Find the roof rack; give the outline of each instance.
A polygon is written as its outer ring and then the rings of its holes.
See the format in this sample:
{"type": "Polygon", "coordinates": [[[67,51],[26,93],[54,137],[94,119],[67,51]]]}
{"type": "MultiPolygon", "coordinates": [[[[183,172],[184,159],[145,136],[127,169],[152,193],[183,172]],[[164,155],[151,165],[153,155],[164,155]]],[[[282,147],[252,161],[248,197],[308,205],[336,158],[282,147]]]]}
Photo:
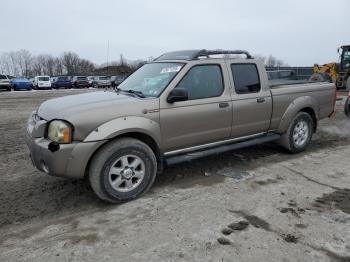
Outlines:
{"type": "Polygon", "coordinates": [[[253,58],[248,51],[242,50],[201,50],[202,52],[198,54],[198,56],[197,58],[201,56],[218,55],[222,54],[226,54],[241,55],[241,54],[246,55],[247,59],[251,59],[253,58]]]}
{"type": "Polygon", "coordinates": [[[176,51],[162,54],[162,55],[155,59],[155,61],[166,60],[189,60],[187,61],[199,59],[199,57],[208,57],[211,55],[223,55],[227,54],[240,55],[246,55],[247,59],[253,59],[253,56],[250,55],[250,53],[244,50],[210,50],[203,49],[201,50],[190,50],[176,51]]]}

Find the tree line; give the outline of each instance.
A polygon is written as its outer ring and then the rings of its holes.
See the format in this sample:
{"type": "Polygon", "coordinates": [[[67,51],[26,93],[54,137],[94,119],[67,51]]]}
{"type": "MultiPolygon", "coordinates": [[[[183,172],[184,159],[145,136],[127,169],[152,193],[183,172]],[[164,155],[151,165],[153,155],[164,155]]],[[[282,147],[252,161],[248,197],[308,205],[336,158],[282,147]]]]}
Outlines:
{"type": "Polygon", "coordinates": [[[287,67],[289,66],[288,63],[287,63],[280,59],[278,59],[272,55],[266,56],[259,54],[255,54],[254,57],[255,59],[259,60],[263,63],[264,63],[266,67],[287,67]]]}
{"type": "Polygon", "coordinates": [[[119,61],[113,61],[109,64],[103,64],[99,66],[87,59],[80,58],[79,55],[71,51],[65,52],[61,55],[57,57],[52,55],[46,54],[33,55],[27,50],[23,49],[18,51],[5,52],[0,55],[0,73],[18,77],[30,78],[39,75],[47,75],[51,76],[62,75],[96,75],[96,73],[103,73],[108,75],[123,74],[128,74],[134,71],[146,62],[141,60],[131,61],[125,59],[121,54],[119,61]]]}
{"type": "MultiPolygon", "coordinates": [[[[99,66],[87,59],[81,58],[75,52],[68,51],[57,57],[49,54],[32,55],[28,50],[23,49],[18,51],[5,52],[0,55],[0,73],[18,77],[30,78],[39,75],[47,75],[51,76],[64,75],[108,75],[129,74],[133,72],[148,61],[152,61],[153,57],[149,57],[148,60],[140,60],[128,61],[121,53],[119,60],[108,63],[105,63],[99,66]]],[[[285,62],[271,55],[265,56],[258,54],[253,56],[264,63],[268,67],[274,67],[289,66],[285,62]]]]}

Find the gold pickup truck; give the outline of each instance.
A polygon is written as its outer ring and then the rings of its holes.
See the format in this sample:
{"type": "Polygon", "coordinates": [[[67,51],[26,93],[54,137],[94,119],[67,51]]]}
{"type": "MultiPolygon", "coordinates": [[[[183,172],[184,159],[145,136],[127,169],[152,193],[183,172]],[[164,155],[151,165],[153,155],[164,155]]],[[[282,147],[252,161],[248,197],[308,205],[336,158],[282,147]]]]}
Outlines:
{"type": "Polygon", "coordinates": [[[318,121],[332,114],[336,98],[335,84],[324,82],[269,82],[263,64],[256,60],[247,51],[205,50],[187,50],[166,53],[137,70],[113,91],[88,93],[63,97],[46,101],[31,115],[27,126],[26,139],[34,165],[40,170],[50,175],[74,178],[88,178],[97,196],[106,201],[113,202],[129,201],[146,192],[154,182],[156,175],[161,173],[165,165],[169,165],[260,143],[271,141],[278,141],[292,153],[298,153],[306,148],[316,130],[318,121]]]}

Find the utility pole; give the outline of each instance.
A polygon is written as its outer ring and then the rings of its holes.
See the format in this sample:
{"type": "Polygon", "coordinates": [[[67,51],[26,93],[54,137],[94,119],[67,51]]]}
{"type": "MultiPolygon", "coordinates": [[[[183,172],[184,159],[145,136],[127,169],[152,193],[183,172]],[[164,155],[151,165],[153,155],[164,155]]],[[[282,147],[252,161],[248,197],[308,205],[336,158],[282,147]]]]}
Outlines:
{"type": "Polygon", "coordinates": [[[109,77],[109,41],[108,39],[107,50],[107,74],[109,77]]]}

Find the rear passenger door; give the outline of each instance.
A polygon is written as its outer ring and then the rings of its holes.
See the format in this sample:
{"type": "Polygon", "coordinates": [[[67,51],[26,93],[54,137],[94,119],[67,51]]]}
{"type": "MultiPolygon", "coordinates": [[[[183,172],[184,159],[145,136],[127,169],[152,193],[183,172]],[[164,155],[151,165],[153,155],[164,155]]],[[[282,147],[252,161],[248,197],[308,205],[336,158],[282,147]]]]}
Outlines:
{"type": "Polygon", "coordinates": [[[227,62],[230,71],[231,81],[233,84],[233,123],[231,137],[235,138],[240,137],[257,134],[268,131],[270,124],[272,109],[272,102],[270,90],[267,86],[263,86],[263,83],[266,83],[266,77],[260,74],[256,64],[247,62],[239,63],[233,63],[227,62]]]}

